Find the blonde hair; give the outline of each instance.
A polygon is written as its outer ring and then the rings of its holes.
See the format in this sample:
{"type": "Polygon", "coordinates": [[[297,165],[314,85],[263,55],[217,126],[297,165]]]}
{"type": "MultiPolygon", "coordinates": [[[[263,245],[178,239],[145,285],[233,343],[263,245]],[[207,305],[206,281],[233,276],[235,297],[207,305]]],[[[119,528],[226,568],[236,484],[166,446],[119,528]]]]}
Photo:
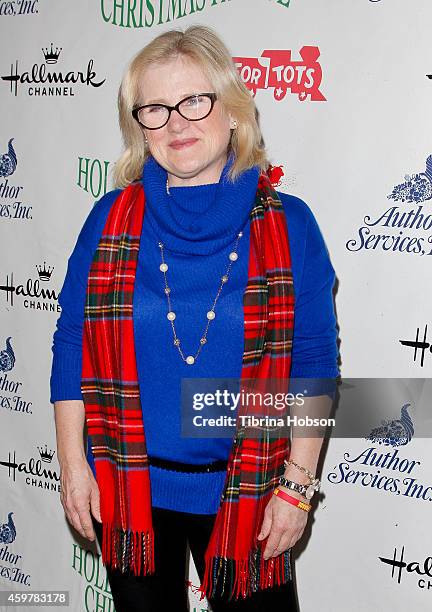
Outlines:
{"type": "Polygon", "coordinates": [[[124,187],[142,176],[143,165],[150,154],[148,146],[145,142],[143,130],[132,116],[131,111],[139,102],[139,80],[146,67],[158,62],[162,63],[173,59],[180,54],[195,62],[203,71],[211,83],[224,110],[237,120],[237,128],[232,131],[228,151],[234,154],[233,164],[227,176],[232,182],[244,171],[256,165],[262,170],[267,170],[269,163],[258,121],[258,113],[253,97],[242,80],[234,64],[230,52],[214,30],[209,27],[200,25],[191,25],[184,32],[179,29],[172,29],[157,36],[132,58],[123,77],[118,94],[119,123],[124,143],[124,151],[113,168],[113,188],[124,187]]]}

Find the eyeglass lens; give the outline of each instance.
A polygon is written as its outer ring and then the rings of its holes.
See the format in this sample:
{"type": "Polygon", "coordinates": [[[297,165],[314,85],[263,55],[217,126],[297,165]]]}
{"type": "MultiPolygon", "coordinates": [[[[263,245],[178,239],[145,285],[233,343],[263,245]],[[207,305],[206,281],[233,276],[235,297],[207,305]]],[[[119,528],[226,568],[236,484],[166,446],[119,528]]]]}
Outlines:
{"type": "MultiPolygon", "coordinates": [[[[180,112],[184,118],[191,120],[198,120],[205,117],[209,113],[211,106],[211,99],[207,96],[192,96],[183,101],[179,108],[180,112]]],[[[168,109],[163,106],[155,104],[141,109],[138,114],[139,121],[146,127],[151,128],[155,128],[160,127],[166,123],[168,118],[169,113],[168,109]]]]}

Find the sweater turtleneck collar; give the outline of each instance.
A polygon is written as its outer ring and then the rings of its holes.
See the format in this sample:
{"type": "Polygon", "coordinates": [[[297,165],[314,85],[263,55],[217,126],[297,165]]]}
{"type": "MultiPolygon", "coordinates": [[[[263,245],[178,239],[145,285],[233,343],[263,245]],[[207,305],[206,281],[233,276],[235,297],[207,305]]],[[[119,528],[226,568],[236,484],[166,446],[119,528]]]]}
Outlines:
{"type": "Polygon", "coordinates": [[[170,187],[170,196],[166,191],[167,171],[150,155],[143,167],[142,179],[146,200],[146,214],[157,240],[161,240],[167,249],[181,254],[211,254],[231,244],[234,246],[237,233],[244,228],[254,203],[260,170],[258,166],[254,166],[241,174],[233,183],[228,180],[227,174],[234,160],[232,151],[217,183],[189,186],[170,187]]]}

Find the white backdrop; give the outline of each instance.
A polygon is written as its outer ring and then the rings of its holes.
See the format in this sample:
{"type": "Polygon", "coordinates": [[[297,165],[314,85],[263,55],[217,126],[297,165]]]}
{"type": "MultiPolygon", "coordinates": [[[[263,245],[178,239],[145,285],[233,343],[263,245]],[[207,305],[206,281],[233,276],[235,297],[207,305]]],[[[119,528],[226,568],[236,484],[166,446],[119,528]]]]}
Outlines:
{"type": "MultiPolygon", "coordinates": [[[[429,377],[432,367],[428,335],[431,322],[428,264],[432,240],[427,217],[421,226],[418,215],[430,215],[432,197],[432,168],[426,169],[431,152],[429,111],[432,95],[430,39],[432,8],[431,0],[255,0],[137,1],[127,20],[127,1],[0,0],[0,23],[2,43],[0,93],[2,113],[0,176],[1,277],[0,382],[0,590],[68,590],[72,611],[115,610],[97,549],[70,530],[61,506],[53,411],[49,398],[52,335],[59,312],[57,297],[63,283],[67,261],[83,222],[95,200],[111,188],[111,170],[122,149],[116,110],[117,90],[128,59],[149,40],[166,29],[200,23],[213,26],[226,42],[246,79],[249,67],[262,67],[255,96],[264,136],[274,164],[285,172],[277,188],[300,197],[312,208],[325,238],[338,279],[336,304],[340,333],[341,370],[343,377],[429,377]],[[293,82],[280,89],[274,79],[291,63],[298,68],[285,70],[286,76],[308,70],[304,92],[293,82]],[[86,81],[49,86],[47,74],[81,73],[86,81]],[[396,214],[412,211],[408,226],[391,226],[396,214]],[[415,340],[417,332],[424,343],[421,351],[400,342],[415,340]]],[[[432,571],[424,568],[432,548],[427,522],[432,474],[428,441],[415,426],[416,406],[411,409],[415,436],[399,450],[399,457],[416,461],[411,486],[397,470],[369,465],[364,450],[394,451],[360,439],[332,439],[322,467],[323,495],[295,552],[300,612],[405,611],[408,605],[422,611],[431,609],[432,571]],[[400,480],[399,494],[346,480],[346,468],[400,480]]],[[[199,584],[192,561],[190,599],[197,611],[207,607],[195,598],[193,586],[199,584]]],[[[401,403],[396,402],[391,419],[399,415],[401,403]]]]}

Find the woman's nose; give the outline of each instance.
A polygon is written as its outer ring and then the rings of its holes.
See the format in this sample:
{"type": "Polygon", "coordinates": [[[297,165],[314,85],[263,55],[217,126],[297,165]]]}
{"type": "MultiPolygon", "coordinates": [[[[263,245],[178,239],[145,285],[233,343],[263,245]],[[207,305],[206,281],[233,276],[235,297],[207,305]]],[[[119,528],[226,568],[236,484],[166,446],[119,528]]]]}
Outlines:
{"type": "Polygon", "coordinates": [[[183,117],[182,117],[178,111],[174,109],[171,113],[170,117],[167,123],[167,126],[172,127],[175,129],[182,128],[189,123],[189,121],[183,117]]]}

